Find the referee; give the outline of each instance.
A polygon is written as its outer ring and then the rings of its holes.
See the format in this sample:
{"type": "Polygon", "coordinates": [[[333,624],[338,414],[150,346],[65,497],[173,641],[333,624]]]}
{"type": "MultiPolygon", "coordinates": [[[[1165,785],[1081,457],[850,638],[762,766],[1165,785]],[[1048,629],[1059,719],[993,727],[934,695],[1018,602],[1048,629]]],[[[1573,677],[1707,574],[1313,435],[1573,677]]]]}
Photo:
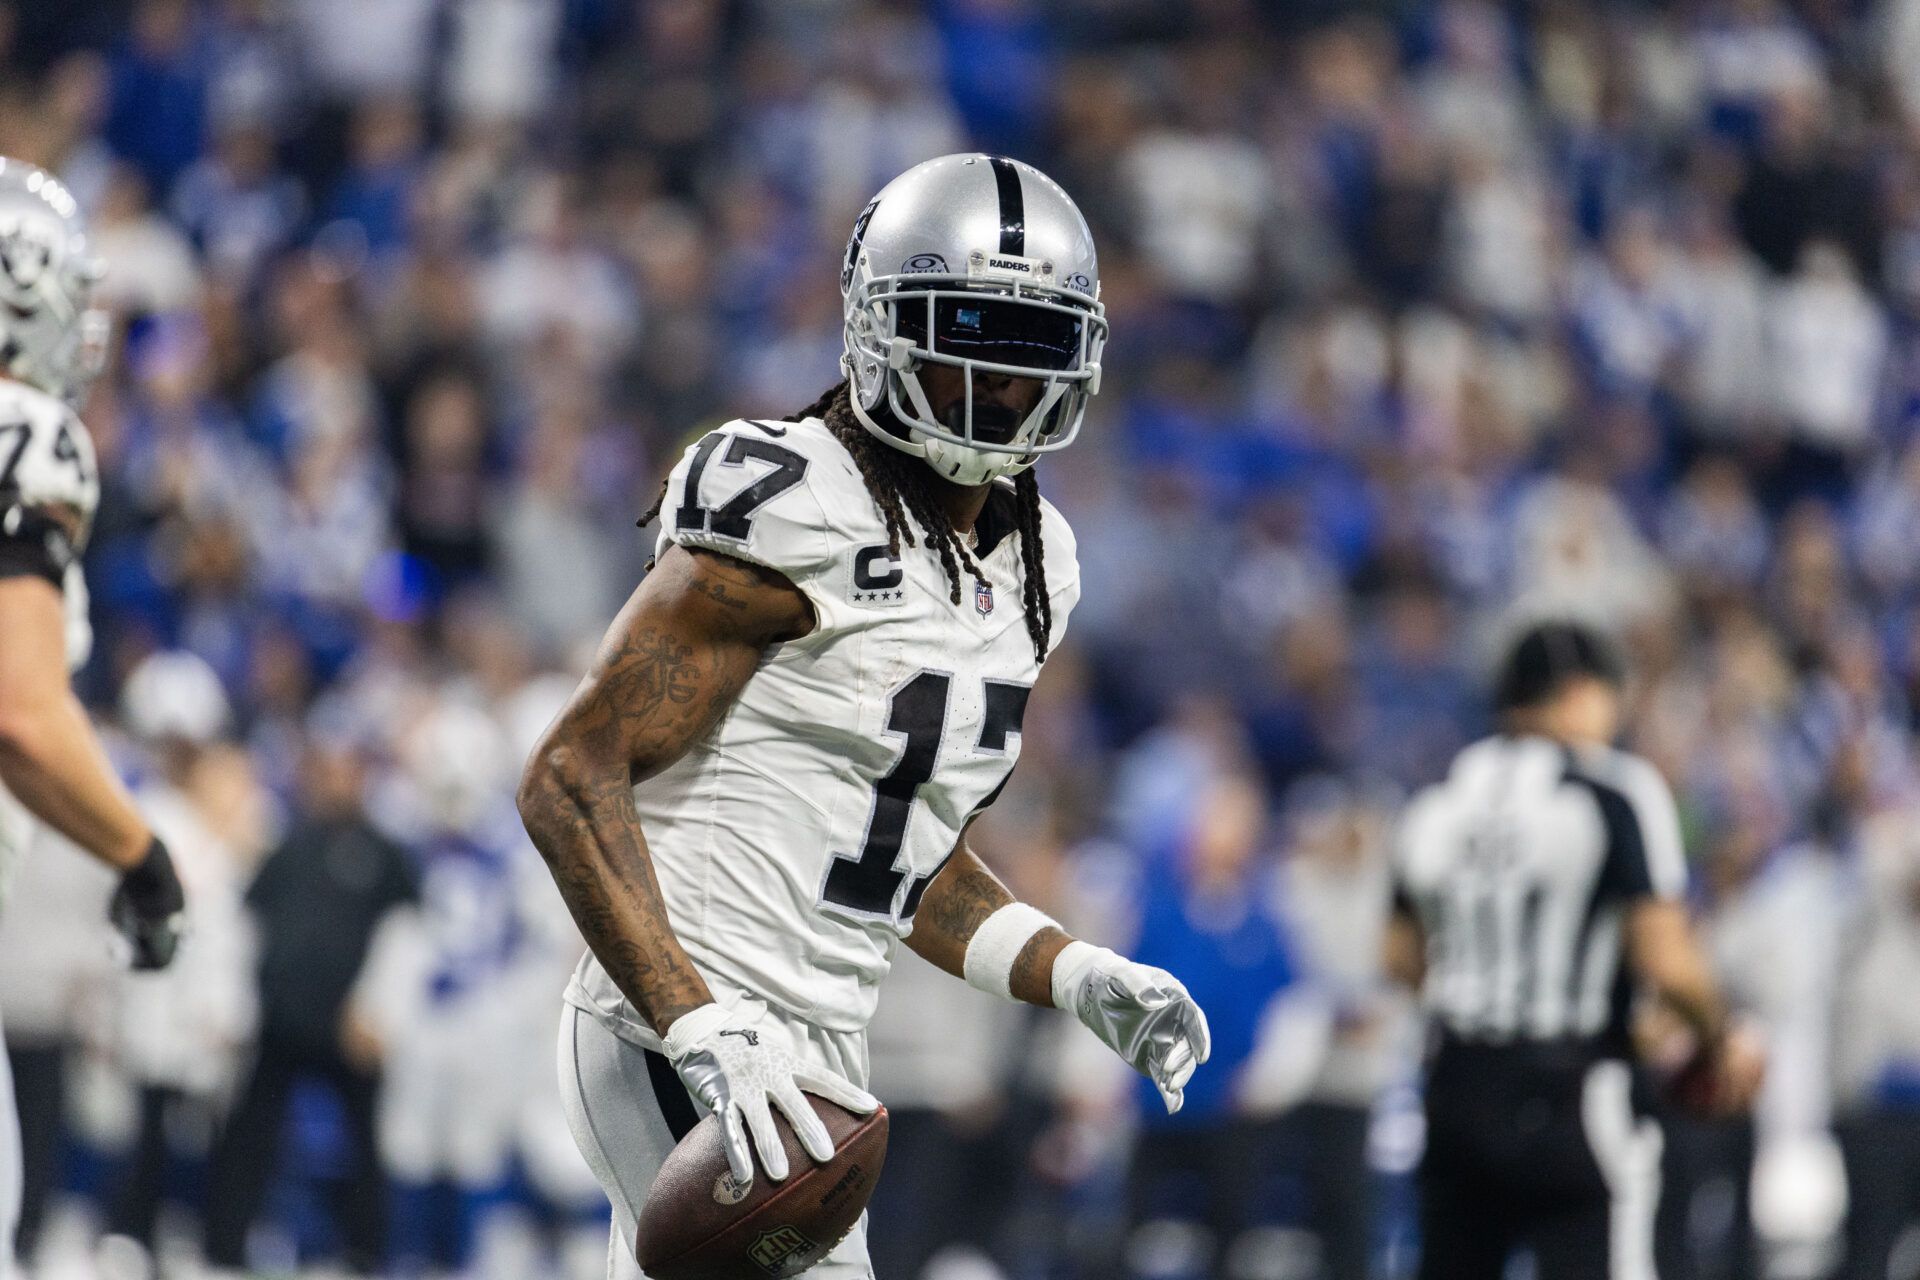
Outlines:
{"type": "Polygon", "coordinates": [[[1436,1033],[1426,1084],[1427,1150],[1421,1172],[1422,1280],[1498,1280],[1515,1249],[1531,1249],[1539,1280],[1654,1280],[1652,1231],[1659,1187],[1661,1133],[1636,1105],[1628,1022],[1636,994],[1652,996],[1689,1024],[1701,1047],[1694,1075],[1716,1108],[1748,1106],[1762,1073],[1757,1047],[1728,1033],[1724,1006],[1681,904],[1686,874],[1675,805],[1653,766],[1610,745],[1619,727],[1622,664],[1606,637],[1580,624],[1547,621],[1524,632],[1503,660],[1495,690],[1502,732],[1462,750],[1444,781],[1416,795],[1403,815],[1395,846],[1395,905],[1386,945],[1389,972],[1423,991],[1436,1033]]]}

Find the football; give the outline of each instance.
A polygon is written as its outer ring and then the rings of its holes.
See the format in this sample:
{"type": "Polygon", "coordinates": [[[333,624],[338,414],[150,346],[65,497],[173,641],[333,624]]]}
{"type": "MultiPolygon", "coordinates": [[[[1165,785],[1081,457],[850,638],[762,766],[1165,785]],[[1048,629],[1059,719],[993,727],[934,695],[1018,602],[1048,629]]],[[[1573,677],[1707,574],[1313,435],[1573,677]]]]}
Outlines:
{"type": "Polygon", "coordinates": [[[740,1280],[744,1277],[790,1278],[820,1262],[854,1228],[877,1183],[887,1147],[888,1117],[884,1107],[863,1117],[809,1093],[806,1097],[826,1127],[836,1149],[833,1159],[822,1165],[811,1160],[778,1110],[773,1115],[789,1160],[789,1177],[776,1183],[759,1168],[751,1185],[742,1189],[729,1171],[718,1121],[709,1115],[691,1130],[664,1162],[642,1210],[636,1245],[637,1260],[651,1280],[740,1280]]]}

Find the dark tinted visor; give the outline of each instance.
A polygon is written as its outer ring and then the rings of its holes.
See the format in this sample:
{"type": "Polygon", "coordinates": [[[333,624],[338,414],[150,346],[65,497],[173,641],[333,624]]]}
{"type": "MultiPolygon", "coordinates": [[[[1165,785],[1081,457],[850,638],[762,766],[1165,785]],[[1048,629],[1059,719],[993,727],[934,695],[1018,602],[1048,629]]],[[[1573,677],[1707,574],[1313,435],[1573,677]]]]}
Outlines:
{"type": "Polygon", "coordinates": [[[1083,318],[1070,313],[1003,299],[968,296],[941,296],[934,300],[934,341],[928,342],[926,301],[903,297],[894,304],[900,308],[897,333],[938,354],[1000,364],[1056,371],[1075,368],[1079,359],[1083,318]]]}

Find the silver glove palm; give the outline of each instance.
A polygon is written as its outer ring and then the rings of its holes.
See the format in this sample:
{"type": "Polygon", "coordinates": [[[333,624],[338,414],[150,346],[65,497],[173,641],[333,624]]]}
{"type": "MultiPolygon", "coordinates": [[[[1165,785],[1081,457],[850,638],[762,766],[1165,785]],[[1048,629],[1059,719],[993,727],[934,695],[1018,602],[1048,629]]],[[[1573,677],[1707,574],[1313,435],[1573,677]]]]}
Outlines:
{"type": "Polygon", "coordinates": [[[1069,1010],[1116,1054],[1153,1082],[1170,1114],[1180,1110],[1186,1085],[1195,1070],[1210,1055],[1210,1033],[1204,1013],[1179,981],[1164,970],[1132,962],[1109,950],[1075,942],[1064,949],[1056,961],[1052,985],[1056,1005],[1069,1010]]]}

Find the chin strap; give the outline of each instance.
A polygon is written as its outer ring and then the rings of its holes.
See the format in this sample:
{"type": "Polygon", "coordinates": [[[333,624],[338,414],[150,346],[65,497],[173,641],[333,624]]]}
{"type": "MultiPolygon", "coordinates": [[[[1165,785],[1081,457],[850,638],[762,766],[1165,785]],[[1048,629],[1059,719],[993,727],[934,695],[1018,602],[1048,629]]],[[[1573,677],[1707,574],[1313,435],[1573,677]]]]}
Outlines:
{"type": "Polygon", "coordinates": [[[998,478],[1014,475],[1031,465],[1031,455],[994,454],[936,439],[922,441],[924,459],[942,478],[956,484],[969,485],[987,484],[998,478]]]}
{"type": "Polygon", "coordinates": [[[899,433],[877,422],[862,403],[856,390],[850,396],[850,403],[856,418],[868,432],[891,447],[915,457],[925,458],[924,442],[912,439],[903,427],[899,433]]]}

